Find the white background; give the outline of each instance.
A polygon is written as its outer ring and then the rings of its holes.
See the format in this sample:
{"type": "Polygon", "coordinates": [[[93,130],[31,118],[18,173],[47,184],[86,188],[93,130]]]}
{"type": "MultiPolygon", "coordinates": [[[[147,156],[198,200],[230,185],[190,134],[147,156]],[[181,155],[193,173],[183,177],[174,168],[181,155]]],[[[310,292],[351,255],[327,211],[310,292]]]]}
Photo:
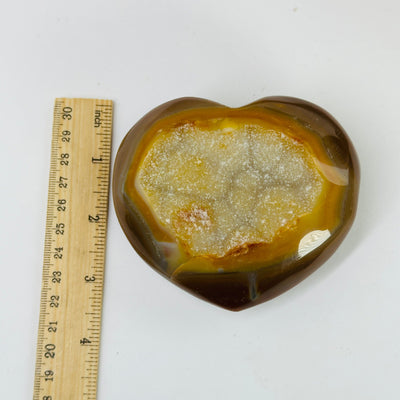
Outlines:
{"type": "Polygon", "coordinates": [[[342,246],[324,266],[297,287],[267,303],[237,314],[222,310],[190,296],[151,270],[136,254],[127,241],[110,206],[98,399],[183,400],[223,399],[392,400],[400,399],[400,247],[399,243],[400,197],[400,108],[399,1],[341,0],[332,1],[206,0],[194,1],[172,0],[114,0],[102,1],[68,0],[2,1],[0,15],[0,136],[1,211],[0,230],[0,399],[27,399],[32,397],[44,238],[53,104],[55,97],[107,97],[115,101],[113,156],[126,132],[147,111],[167,100],[187,95],[203,97],[237,107],[268,95],[296,96],[316,103],[331,112],[347,130],[359,154],[362,176],[358,213],[354,226],[342,246]]]}

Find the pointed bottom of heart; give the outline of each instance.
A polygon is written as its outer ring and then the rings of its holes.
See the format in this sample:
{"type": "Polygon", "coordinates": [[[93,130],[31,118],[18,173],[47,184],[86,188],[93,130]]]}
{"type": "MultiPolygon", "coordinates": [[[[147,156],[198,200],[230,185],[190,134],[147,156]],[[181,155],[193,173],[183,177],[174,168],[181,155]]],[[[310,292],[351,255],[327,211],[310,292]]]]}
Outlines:
{"type": "Polygon", "coordinates": [[[190,293],[204,300],[231,311],[240,311],[264,302],[277,296],[291,288],[311,274],[319,266],[315,262],[303,260],[285,271],[284,269],[278,272],[273,272],[267,268],[263,270],[248,272],[237,272],[216,274],[212,273],[207,274],[185,273],[171,279],[171,281],[190,293]]]}

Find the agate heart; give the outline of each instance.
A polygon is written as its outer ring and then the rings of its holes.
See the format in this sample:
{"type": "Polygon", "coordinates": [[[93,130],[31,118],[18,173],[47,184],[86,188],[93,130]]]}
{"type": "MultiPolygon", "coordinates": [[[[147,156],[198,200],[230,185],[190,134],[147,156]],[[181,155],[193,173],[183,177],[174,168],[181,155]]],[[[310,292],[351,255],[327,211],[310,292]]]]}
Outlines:
{"type": "Polygon", "coordinates": [[[269,97],[240,108],[229,108],[214,102],[197,98],[180,98],[161,105],[144,116],[128,133],[120,146],[114,166],[113,195],[118,219],[131,244],[147,263],[169,280],[198,297],[230,310],[241,310],[272,298],[292,287],[316,269],[336,250],[348,231],[355,216],[359,182],[359,168],[356,153],[344,130],[333,117],[319,107],[299,99],[284,97],[269,97]]]}

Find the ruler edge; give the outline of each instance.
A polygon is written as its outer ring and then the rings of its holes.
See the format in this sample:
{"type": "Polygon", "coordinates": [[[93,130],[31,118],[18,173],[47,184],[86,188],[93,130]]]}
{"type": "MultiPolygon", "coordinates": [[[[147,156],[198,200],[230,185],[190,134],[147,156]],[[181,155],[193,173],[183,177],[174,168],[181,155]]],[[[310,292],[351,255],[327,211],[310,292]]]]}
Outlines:
{"type": "MultiPolygon", "coordinates": [[[[42,372],[41,368],[42,354],[38,348],[43,347],[44,335],[44,330],[41,329],[42,325],[44,326],[45,321],[42,322],[46,314],[44,314],[45,309],[44,306],[46,301],[44,297],[46,287],[45,284],[48,280],[47,268],[46,263],[47,250],[50,240],[51,242],[50,227],[50,217],[54,217],[54,212],[51,205],[51,193],[50,189],[54,180],[55,170],[53,171],[52,165],[53,161],[56,157],[56,146],[58,143],[58,137],[56,113],[58,104],[65,98],[56,98],[54,102],[52,116],[53,119],[52,124],[51,145],[50,152],[48,184],[47,185],[47,199],[45,225],[45,230],[44,245],[42,259],[42,272],[41,279],[40,300],[38,324],[36,331],[37,333],[37,338],[35,364],[34,373],[34,388],[33,399],[36,400],[35,396],[40,396],[40,372],[42,372]]],[[[40,400],[39,397],[36,398],[40,400]]]]}
{"type": "Polygon", "coordinates": [[[97,371],[95,378],[95,395],[97,399],[97,395],[100,354],[101,332],[101,326],[103,310],[104,288],[106,256],[108,224],[108,220],[110,207],[110,190],[112,173],[111,169],[113,121],[114,115],[114,100],[108,99],[77,97],[56,97],[53,103],[51,140],[48,181],[47,188],[47,196],[45,226],[44,244],[42,260],[42,267],[40,291],[40,300],[38,324],[36,330],[37,337],[34,370],[33,400],[40,400],[40,383],[42,368],[41,370],[43,351],[39,349],[44,345],[45,320],[46,310],[45,305],[47,300],[43,296],[47,293],[49,277],[50,261],[47,266],[46,258],[51,240],[51,223],[55,214],[52,206],[51,187],[55,182],[56,168],[53,169],[53,163],[57,158],[57,153],[60,130],[59,129],[60,125],[59,118],[56,118],[59,113],[58,107],[68,100],[77,101],[86,101],[107,103],[102,105],[110,108],[111,116],[110,120],[111,124],[109,131],[109,159],[107,165],[107,208],[105,214],[104,227],[105,227],[103,256],[104,260],[101,289],[100,328],[97,349],[97,361],[96,365],[97,371]]]}

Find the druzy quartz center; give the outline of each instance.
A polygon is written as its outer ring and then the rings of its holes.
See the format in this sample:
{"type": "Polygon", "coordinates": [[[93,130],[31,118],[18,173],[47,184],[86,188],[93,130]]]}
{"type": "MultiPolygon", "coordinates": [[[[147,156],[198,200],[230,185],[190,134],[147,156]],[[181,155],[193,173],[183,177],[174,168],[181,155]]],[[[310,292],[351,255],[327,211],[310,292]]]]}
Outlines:
{"type": "Polygon", "coordinates": [[[223,257],[230,253],[246,253],[251,245],[270,243],[278,232],[293,228],[301,216],[311,213],[322,191],[323,180],[317,169],[311,153],[299,142],[279,131],[268,130],[259,125],[242,123],[226,118],[209,121],[188,121],[179,126],[174,126],[169,129],[160,130],[138,169],[135,183],[138,190],[143,196],[162,226],[171,231],[190,256],[202,256],[223,257]]]}
{"type": "Polygon", "coordinates": [[[157,271],[172,282],[195,295],[230,310],[240,310],[273,298],[301,281],[325,261],[338,247],[354,220],[358,196],[359,168],[356,153],[344,130],[332,116],[317,106],[299,99],[272,96],[240,108],[230,108],[204,99],[182,98],[161,105],[144,116],[130,131],[120,146],[114,166],[113,193],[117,216],[126,235],[141,257],[157,271]]]}

